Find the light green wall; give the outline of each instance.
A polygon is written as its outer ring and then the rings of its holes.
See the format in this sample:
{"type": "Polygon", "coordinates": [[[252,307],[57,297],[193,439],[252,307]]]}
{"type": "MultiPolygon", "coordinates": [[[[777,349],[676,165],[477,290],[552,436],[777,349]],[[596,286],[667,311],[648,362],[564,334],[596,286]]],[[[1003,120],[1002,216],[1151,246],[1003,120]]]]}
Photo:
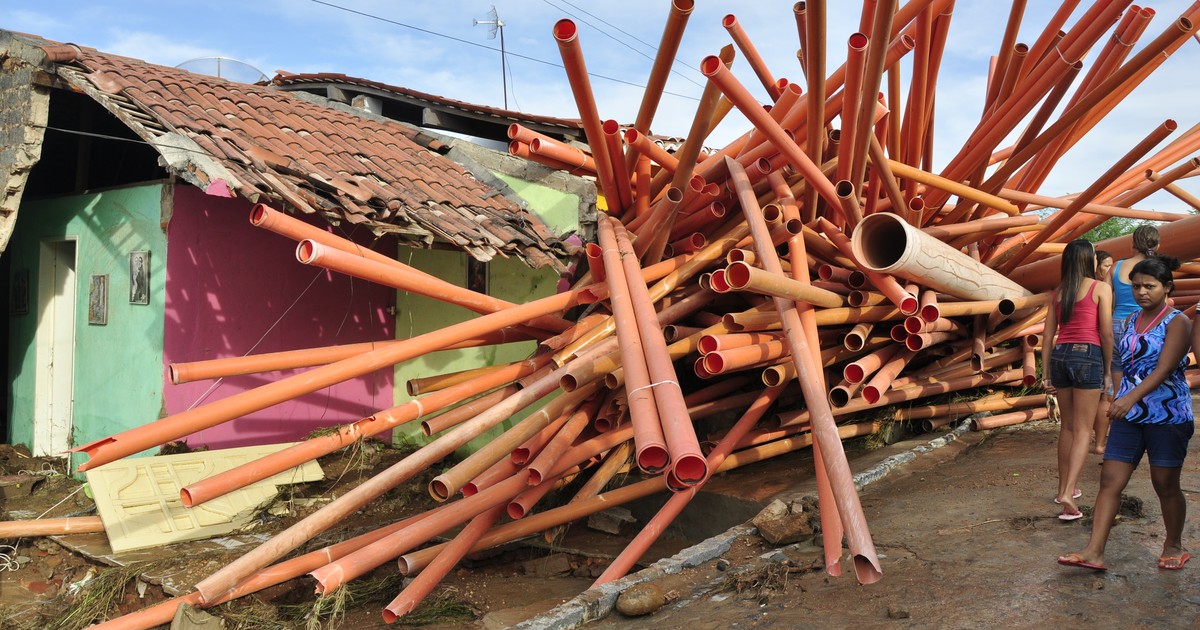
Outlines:
{"type": "Polygon", "coordinates": [[[559,235],[578,231],[581,199],[577,195],[501,173],[496,171],[496,176],[507,184],[522,198],[527,202],[529,209],[542,219],[554,234],[559,235]]]}
{"type": "MultiPolygon", "coordinates": [[[[396,403],[401,404],[413,399],[407,393],[407,380],[526,359],[533,352],[537,343],[530,341],[493,346],[436,352],[399,364],[395,369],[396,403]]],[[[551,270],[534,270],[515,259],[497,258],[488,263],[490,295],[515,303],[522,303],[553,294],[559,275],[551,270]]],[[[396,330],[398,339],[409,338],[473,318],[477,315],[461,307],[405,292],[399,292],[397,296],[396,330]]],[[[403,262],[459,286],[466,286],[467,254],[456,251],[401,249],[399,258],[403,262]]],[[[397,438],[422,444],[432,441],[421,434],[418,421],[401,426],[397,431],[397,438]]],[[[503,430],[499,427],[469,443],[463,450],[471,453],[503,430]]],[[[505,429],[541,405],[537,403],[526,411],[501,425],[505,429]]]]}
{"type": "MultiPolygon", "coordinates": [[[[109,190],[99,193],[28,202],[21,207],[13,237],[8,247],[12,270],[29,269],[30,313],[22,316],[11,316],[8,361],[13,381],[10,435],[13,442],[32,445],[38,282],[38,255],[43,240],[76,239],[76,316],[73,427],[72,446],[85,444],[130,427],[130,419],[156,419],[162,407],[163,290],[165,277],[166,239],[160,227],[164,189],[163,184],[109,190]],[[129,252],[136,250],[150,250],[150,305],[129,304],[129,252]],[[90,275],[109,274],[108,324],[88,325],[88,294],[90,275]]],[[[87,458],[78,454],[73,457],[73,467],[87,458]]]]}

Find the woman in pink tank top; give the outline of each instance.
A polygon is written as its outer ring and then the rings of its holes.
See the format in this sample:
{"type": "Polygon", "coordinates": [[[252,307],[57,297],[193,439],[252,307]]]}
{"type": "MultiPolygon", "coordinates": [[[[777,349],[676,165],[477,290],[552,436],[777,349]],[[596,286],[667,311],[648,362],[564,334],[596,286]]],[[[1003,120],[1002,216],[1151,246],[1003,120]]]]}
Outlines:
{"type": "Polygon", "coordinates": [[[1057,395],[1061,418],[1058,451],[1059,482],[1055,502],[1062,505],[1061,520],[1070,521],[1083,517],[1074,500],[1081,495],[1078,482],[1089,448],[1093,424],[1102,391],[1109,388],[1111,381],[1110,368],[1113,344],[1111,319],[1112,305],[1112,290],[1109,284],[1095,280],[1095,251],[1090,241],[1079,239],[1068,244],[1061,255],[1061,287],[1056,291],[1046,318],[1042,353],[1044,385],[1047,393],[1057,395]]]}

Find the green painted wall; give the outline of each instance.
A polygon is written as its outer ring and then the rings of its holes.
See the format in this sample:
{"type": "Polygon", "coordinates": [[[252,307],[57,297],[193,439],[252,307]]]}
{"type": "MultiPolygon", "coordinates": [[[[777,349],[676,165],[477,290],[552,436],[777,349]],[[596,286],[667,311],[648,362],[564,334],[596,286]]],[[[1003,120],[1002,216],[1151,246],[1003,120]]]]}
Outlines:
{"type": "MultiPolygon", "coordinates": [[[[493,346],[436,352],[399,364],[395,370],[396,403],[401,404],[413,399],[407,393],[407,380],[526,359],[533,351],[537,343],[530,341],[493,346]]],[[[489,294],[514,303],[522,303],[553,294],[559,274],[550,270],[533,270],[517,259],[495,258],[488,265],[489,294]]],[[[408,338],[473,318],[475,314],[461,307],[400,291],[397,297],[396,331],[398,340],[408,338]]],[[[405,263],[460,286],[467,286],[467,254],[455,251],[401,249],[399,259],[405,263]]],[[[401,426],[396,433],[397,439],[423,444],[432,440],[421,433],[418,421],[401,426]]],[[[502,430],[498,428],[468,444],[463,451],[472,452],[502,430]]],[[[522,412],[501,426],[507,428],[528,414],[522,412]]],[[[535,410],[541,405],[536,403],[527,412],[535,410]]]]}
{"type": "MultiPolygon", "coordinates": [[[[14,234],[5,255],[12,256],[11,271],[29,270],[30,314],[11,317],[8,359],[12,380],[12,410],[8,420],[12,442],[31,445],[36,355],[35,340],[39,249],[44,240],[76,239],[76,321],[73,426],[72,445],[85,444],[128,428],[130,418],[158,418],[162,407],[163,292],[166,256],[166,238],[160,226],[164,185],[158,184],[110,190],[98,193],[28,202],[22,205],[14,234]],[[129,304],[129,252],[136,250],[150,250],[150,305],[129,304]],[[88,324],[88,288],[92,274],[109,274],[107,325],[88,324]]],[[[71,468],[87,458],[75,454],[71,468]]]]}
{"type": "Polygon", "coordinates": [[[539,216],[555,234],[561,235],[570,232],[578,232],[581,199],[577,195],[535,183],[530,182],[496,171],[496,176],[507,184],[528,203],[530,210],[539,216]]]}

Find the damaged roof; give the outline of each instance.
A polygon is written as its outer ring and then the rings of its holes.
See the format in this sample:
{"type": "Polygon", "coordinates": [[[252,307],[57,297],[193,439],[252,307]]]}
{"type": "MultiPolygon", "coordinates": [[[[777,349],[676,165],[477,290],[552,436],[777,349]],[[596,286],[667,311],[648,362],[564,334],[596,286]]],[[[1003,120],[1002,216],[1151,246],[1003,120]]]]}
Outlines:
{"type": "Polygon", "coordinates": [[[461,166],[437,152],[446,146],[409,125],[374,117],[360,116],[266,86],[244,84],[21,34],[45,52],[60,79],[98,102],[158,151],[167,170],[210,194],[243,197],[253,202],[279,201],[303,213],[318,213],[330,220],[364,224],[377,235],[394,234],[406,241],[428,247],[436,240],[451,243],[483,261],[498,255],[516,255],[533,267],[564,267],[557,258],[571,253],[573,246],[559,240],[539,218],[471,175],[461,166]]]}

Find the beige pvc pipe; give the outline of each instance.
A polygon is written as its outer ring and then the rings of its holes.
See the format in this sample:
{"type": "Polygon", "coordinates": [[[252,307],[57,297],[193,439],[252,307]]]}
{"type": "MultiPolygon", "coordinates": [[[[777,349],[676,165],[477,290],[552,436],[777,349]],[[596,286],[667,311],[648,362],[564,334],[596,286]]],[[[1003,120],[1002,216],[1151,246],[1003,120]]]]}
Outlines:
{"type": "Polygon", "coordinates": [[[966,300],[989,300],[1030,295],[1025,288],[934,237],[910,225],[897,215],[890,213],[876,213],[865,218],[854,230],[852,244],[855,255],[860,262],[872,271],[894,275],[918,282],[926,287],[966,300]]]}

